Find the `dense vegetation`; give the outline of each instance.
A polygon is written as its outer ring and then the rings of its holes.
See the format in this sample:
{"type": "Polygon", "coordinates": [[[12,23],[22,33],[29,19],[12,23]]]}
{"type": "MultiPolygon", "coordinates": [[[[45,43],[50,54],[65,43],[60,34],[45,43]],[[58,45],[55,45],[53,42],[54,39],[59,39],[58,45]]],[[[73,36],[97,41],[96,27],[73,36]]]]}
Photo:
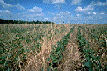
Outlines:
{"type": "Polygon", "coordinates": [[[37,21],[39,20],[35,21],[29,21],[17,20],[6,20],[0,19],[0,24],[55,24],[53,22],[47,21],[37,21]]]}

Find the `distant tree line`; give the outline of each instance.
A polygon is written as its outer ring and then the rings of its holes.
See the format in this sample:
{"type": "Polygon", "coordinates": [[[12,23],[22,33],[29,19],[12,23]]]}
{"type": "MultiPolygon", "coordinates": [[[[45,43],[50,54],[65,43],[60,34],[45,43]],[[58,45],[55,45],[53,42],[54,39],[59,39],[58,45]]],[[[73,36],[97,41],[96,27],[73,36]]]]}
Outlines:
{"type": "Polygon", "coordinates": [[[6,20],[0,19],[0,24],[56,24],[54,22],[46,21],[37,21],[39,20],[35,21],[29,21],[17,20],[6,20]]]}

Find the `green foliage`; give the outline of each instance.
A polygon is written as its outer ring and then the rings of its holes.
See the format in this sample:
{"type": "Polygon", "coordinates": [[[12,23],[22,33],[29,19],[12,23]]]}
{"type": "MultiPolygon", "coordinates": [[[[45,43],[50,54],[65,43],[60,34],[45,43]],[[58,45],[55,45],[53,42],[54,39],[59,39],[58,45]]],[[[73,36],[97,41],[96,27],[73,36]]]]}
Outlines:
{"type": "Polygon", "coordinates": [[[75,28],[72,28],[68,34],[64,36],[61,40],[57,42],[56,46],[54,46],[56,45],[52,46],[52,50],[50,56],[51,57],[47,59],[52,61],[51,62],[48,68],[48,71],[50,69],[54,71],[57,71],[58,64],[59,64],[63,57],[63,53],[65,49],[65,48],[67,45],[70,38],[70,33],[74,31],[72,30],[75,28]]]}
{"type": "Polygon", "coordinates": [[[80,31],[81,29],[81,27],[78,28],[78,32],[77,39],[78,37],[80,51],[84,54],[84,58],[86,59],[84,62],[84,66],[88,68],[89,71],[93,71],[93,69],[98,71],[101,70],[102,70],[101,64],[100,61],[100,57],[99,56],[95,56],[95,51],[91,49],[88,42],[83,36],[80,31]],[[96,63],[96,61],[97,61],[97,62],[96,63]]]}

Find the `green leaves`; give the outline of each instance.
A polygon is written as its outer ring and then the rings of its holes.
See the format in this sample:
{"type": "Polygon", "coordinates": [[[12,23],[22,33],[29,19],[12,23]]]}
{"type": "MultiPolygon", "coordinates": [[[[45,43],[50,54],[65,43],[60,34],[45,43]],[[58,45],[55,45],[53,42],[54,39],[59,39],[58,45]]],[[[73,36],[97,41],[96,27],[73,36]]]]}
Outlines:
{"type": "Polygon", "coordinates": [[[26,41],[28,43],[32,42],[31,41],[31,39],[27,38],[26,41]]]}
{"type": "MultiPolygon", "coordinates": [[[[98,71],[101,69],[100,58],[99,56],[95,56],[95,51],[90,48],[90,46],[88,42],[83,36],[80,31],[82,30],[80,28],[78,28],[78,34],[77,37],[79,42],[79,47],[81,49],[81,52],[84,54],[84,58],[87,59],[84,62],[84,66],[87,67],[89,69],[89,71],[93,71],[94,68],[98,71]],[[95,67],[94,67],[95,66],[95,67]]],[[[95,38],[95,40],[98,40],[97,36],[93,34],[92,37],[95,38]]],[[[84,31],[86,31],[83,29],[84,31]]],[[[95,30],[93,30],[94,32],[95,30]]]]}
{"type": "Polygon", "coordinates": [[[51,69],[54,69],[52,70],[57,71],[57,67],[56,69],[57,65],[56,67],[53,66],[57,64],[62,60],[63,56],[64,55],[62,55],[65,48],[68,43],[68,42],[70,38],[70,33],[74,31],[73,30],[72,28],[71,31],[66,35],[59,41],[58,41],[56,46],[54,46],[56,45],[52,46],[52,50],[50,56],[49,60],[50,58],[52,61],[52,63],[50,63],[52,67],[51,69]]]}
{"type": "Polygon", "coordinates": [[[91,61],[88,61],[84,63],[84,67],[85,65],[86,67],[91,68],[92,66],[92,65],[91,61]]]}

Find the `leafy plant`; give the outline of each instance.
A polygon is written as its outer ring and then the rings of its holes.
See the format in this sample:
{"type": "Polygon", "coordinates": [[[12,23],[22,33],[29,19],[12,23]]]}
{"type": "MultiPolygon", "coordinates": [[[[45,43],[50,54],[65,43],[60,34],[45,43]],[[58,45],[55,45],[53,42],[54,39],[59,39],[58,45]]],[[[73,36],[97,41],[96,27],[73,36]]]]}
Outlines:
{"type": "Polygon", "coordinates": [[[52,63],[49,63],[48,71],[49,69],[50,71],[50,69],[54,71],[57,71],[58,64],[59,64],[63,57],[63,53],[65,49],[65,48],[67,45],[70,38],[70,33],[73,32],[74,26],[71,30],[70,28],[70,32],[66,35],[59,41],[58,41],[56,46],[54,46],[56,45],[52,46],[52,50],[50,56],[51,57],[47,59],[52,61],[50,62],[52,63]]]}
{"type": "Polygon", "coordinates": [[[84,54],[84,58],[87,60],[84,60],[84,66],[88,68],[89,71],[98,70],[96,71],[102,70],[101,64],[99,58],[100,60],[99,56],[95,56],[95,51],[91,49],[88,42],[83,36],[80,31],[81,29],[82,28],[78,27],[78,32],[77,39],[78,37],[80,51],[84,54]],[[96,61],[97,61],[97,62],[96,63],[96,61]]]}

